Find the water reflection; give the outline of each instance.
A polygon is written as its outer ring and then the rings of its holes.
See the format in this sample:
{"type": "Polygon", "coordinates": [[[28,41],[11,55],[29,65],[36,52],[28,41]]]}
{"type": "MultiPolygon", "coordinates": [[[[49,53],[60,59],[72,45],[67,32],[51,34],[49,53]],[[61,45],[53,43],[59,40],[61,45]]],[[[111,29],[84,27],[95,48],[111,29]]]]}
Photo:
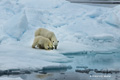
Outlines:
{"type": "Polygon", "coordinates": [[[63,54],[72,60],[72,61],[73,62],[69,63],[66,64],[71,65],[75,70],[77,66],[86,66],[92,69],[119,69],[120,67],[120,61],[119,63],[120,59],[120,53],[111,52],[107,53],[106,51],[106,53],[102,52],[101,54],[101,52],[97,52],[83,53],[79,52],[81,53],[76,53],[78,54],[74,53],[70,54],[72,55],[68,54],[63,54]]]}

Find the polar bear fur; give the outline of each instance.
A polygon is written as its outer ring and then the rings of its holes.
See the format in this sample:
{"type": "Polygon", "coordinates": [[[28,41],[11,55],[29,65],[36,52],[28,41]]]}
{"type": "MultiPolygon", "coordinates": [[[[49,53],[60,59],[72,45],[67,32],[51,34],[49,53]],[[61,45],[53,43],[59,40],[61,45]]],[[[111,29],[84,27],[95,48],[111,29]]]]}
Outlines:
{"type": "Polygon", "coordinates": [[[49,50],[49,49],[53,49],[53,46],[50,40],[49,39],[42,36],[36,36],[32,45],[32,48],[35,48],[36,45],[38,48],[49,50]]]}
{"type": "Polygon", "coordinates": [[[54,33],[44,28],[40,28],[36,30],[35,33],[35,37],[38,36],[42,36],[48,38],[52,43],[54,48],[57,49],[58,43],[59,42],[56,37],[54,33]]]}

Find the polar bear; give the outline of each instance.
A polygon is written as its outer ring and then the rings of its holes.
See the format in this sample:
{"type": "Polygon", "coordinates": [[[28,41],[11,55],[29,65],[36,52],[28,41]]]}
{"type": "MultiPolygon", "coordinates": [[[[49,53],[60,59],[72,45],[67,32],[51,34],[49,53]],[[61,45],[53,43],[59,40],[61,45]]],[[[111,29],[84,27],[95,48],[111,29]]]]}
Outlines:
{"type": "Polygon", "coordinates": [[[36,36],[32,45],[32,48],[35,48],[36,44],[38,48],[49,50],[49,49],[53,49],[53,46],[50,40],[49,39],[42,36],[36,36]]]}
{"type": "Polygon", "coordinates": [[[36,30],[35,33],[35,37],[38,36],[42,36],[48,38],[52,43],[54,48],[57,49],[58,43],[59,42],[56,37],[54,33],[44,28],[40,28],[36,30]]]}

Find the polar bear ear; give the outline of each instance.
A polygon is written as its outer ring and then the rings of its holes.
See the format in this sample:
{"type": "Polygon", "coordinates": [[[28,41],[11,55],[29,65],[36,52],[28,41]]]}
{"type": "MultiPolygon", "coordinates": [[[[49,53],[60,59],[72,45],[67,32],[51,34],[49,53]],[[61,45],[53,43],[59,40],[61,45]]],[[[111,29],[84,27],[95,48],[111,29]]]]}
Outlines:
{"type": "Polygon", "coordinates": [[[60,42],[58,41],[57,41],[58,43],[60,42]]]}

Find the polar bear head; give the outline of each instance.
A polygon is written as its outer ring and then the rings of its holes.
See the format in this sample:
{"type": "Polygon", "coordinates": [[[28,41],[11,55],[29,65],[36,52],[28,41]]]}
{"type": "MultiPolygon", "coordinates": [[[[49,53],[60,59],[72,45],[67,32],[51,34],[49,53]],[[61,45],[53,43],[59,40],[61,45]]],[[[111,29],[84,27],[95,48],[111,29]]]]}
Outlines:
{"type": "Polygon", "coordinates": [[[49,38],[53,45],[53,48],[56,49],[57,49],[58,44],[59,42],[56,37],[54,33],[52,32],[50,32],[49,36],[50,34],[50,38],[49,38]]]}
{"type": "Polygon", "coordinates": [[[52,43],[53,41],[53,48],[56,49],[57,49],[57,48],[59,41],[54,41],[53,39],[52,43]]]}

